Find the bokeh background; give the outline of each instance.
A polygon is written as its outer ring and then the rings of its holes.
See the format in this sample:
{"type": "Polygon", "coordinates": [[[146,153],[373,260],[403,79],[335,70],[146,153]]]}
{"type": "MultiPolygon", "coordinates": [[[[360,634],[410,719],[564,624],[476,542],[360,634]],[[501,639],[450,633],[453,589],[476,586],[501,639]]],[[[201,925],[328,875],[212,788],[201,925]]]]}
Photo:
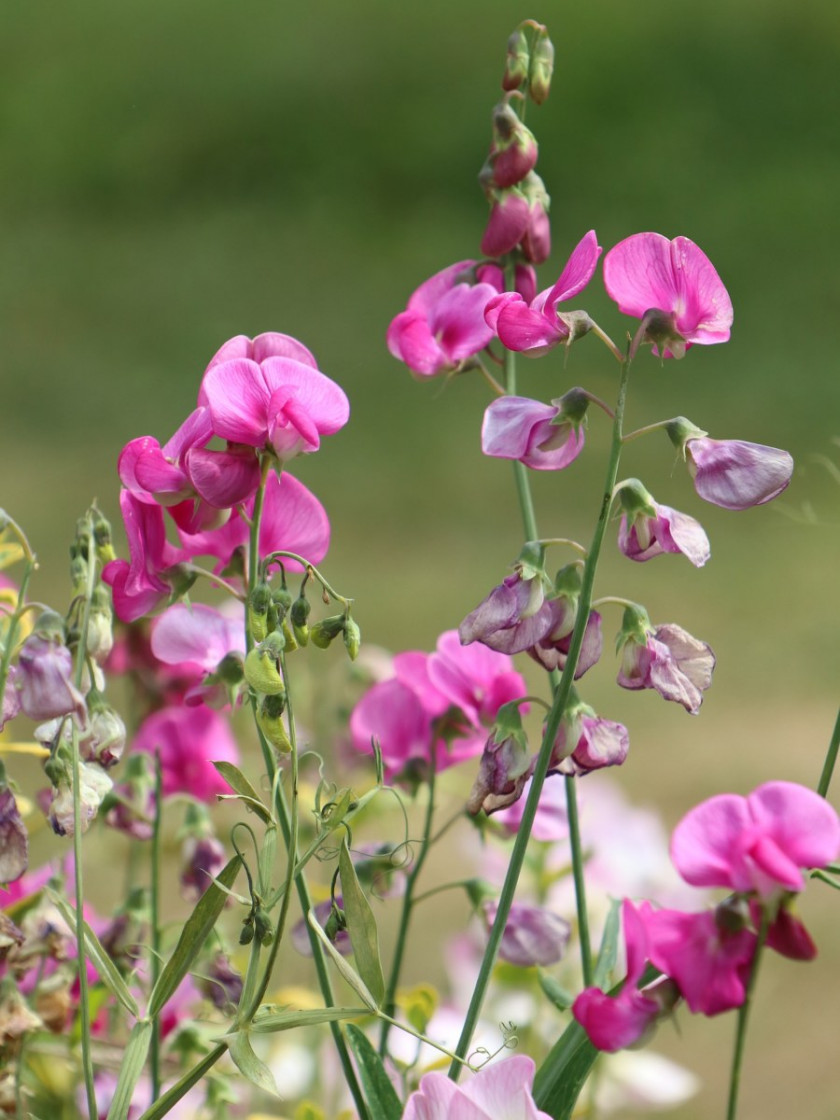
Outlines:
{"type": "MultiPolygon", "coordinates": [[[[633,747],[620,779],[632,798],[657,806],[670,827],[691,803],[721,790],[745,791],[771,776],[816,784],[837,708],[840,383],[836,337],[840,296],[840,136],[837,125],[840,7],[828,0],[709,0],[700,8],[664,0],[523,4],[494,0],[400,4],[379,0],[291,2],[6,0],[0,20],[0,220],[4,237],[0,278],[0,503],[26,524],[42,562],[41,596],[65,596],[65,558],[75,519],[93,496],[118,521],[116,457],[128,438],[152,433],[164,441],[191,408],[205,363],[226,337],[273,329],[299,336],[351,396],[352,423],[295,471],[328,506],[334,529],[329,575],[356,596],[364,638],[390,648],[429,648],[503,577],[521,542],[509,468],[482,458],[477,437],[487,391],[476,377],[417,385],[384,349],[385,326],[421,281],[453,260],[476,255],[487,211],[475,179],[485,155],[507,35],[522,17],[547,22],[558,50],[553,94],[527,117],[541,144],[539,170],[552,197],[554,252],[540,277],[548,286],[582,233],[594,226],[605,249],[636,230],[689,235],[708,252],[729,288],[737,312],[730,345],[693,349],[682,364],[639,360],[631,383],[630,427],[682,413],[713,434],[788,447],[798,462],[793,484],[776,504],[737,515],[702,505],[661,434],[630,446],[622,473],[640,476],[659,499],[701,518],[713,542],[713,561],[699,573],[677,556],[634,567],[608,545],[598,590],[645,601],[654,621],[677,621],[718,652],[717,678],[698,719],[649,695],[619,692],[609,651],[587,680],[585,695],[600,711],[629,725],[633,747]]],[[[816,966],[766,961],[747,1056],[742,1115],[834,1120],[840,1099],[835,1044],[840,1023],[836,899],[816,885],[802,906],[823,954],[816,966]]],[[[535,479],[542,532],[588,539],[597,504],[608,425],[592,416],[587,454],[566,473],[535,479]]],[[[695,1120],[719,1115],[735,1020],[680,1017],[680,1032],[661,1029],[657,1046],[705,1077],[700,1096],[672,1115],[695,1120]]],[[[568,357],[558,353],[521,370],[521,391],[546,400],[579,383],[609,399],[615,390],[615,363],[589,338],[568,357]]],[[[596,282],[580,301],[616,338],[627,328],[596,282]]]]}

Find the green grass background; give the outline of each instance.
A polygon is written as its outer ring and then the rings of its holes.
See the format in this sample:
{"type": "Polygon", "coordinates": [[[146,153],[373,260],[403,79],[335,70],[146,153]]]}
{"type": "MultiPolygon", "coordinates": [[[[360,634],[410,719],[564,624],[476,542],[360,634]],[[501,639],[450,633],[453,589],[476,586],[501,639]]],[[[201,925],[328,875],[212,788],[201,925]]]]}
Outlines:
{"type": "MultiPolygon", "coordinates": [[[[657,621],[677,621],[715,646],[717,679],[697,720],[652,695],[619,693],[610,652],[584,683],[592,704],[630,727],[633,752],[620,778],[632,796],[659,806],[669,825],[702,796],[776,777],[816,783],[837,704],[837,554],[840,514],[837,328],[840,299],[840,136],[837,125],[840,7],[828,0],[712,0],[702,5],[606,0],[533,6],[494,0],[404,5],[378,0],[300,2],[6,0],[0,19],[0,220],[4,234],[0,275],[0,503],[27,525],[42,562],[41,596],[64,596],[65,558],[75,518],[94,494],[117,521],[116,455],[128,439],[149,432],[164,441],[192,407],[205,362],[229,335],[279,329],[301,338],[351,397],[352,423],[294,471],[321,497],[334,523],[329,576],[356,597],[364,638],[391,648],[429,648],[502,577],[519,549],[520,533],[509,468],[481,457],[477,432],[487,393],[476,378],[418,386],[384,350],[384,331],[416,285],[452,260],[475,255],[487,213],[475,179],[485,155],[507,34],[527,15],[548,23],[558,50],[554,94],[527,118],[541,144],[539,169],[551,194],[555,252],[540,277],[547,286],[580,236],[594,226],[605,248],[639,229],[689,235],[708,251],[736,305],[733,338],[726,347],[696,348],[679,364],[640,359],[631,383],[630,426],[682,413],[713,434],[786,446],[798,462],[793,484],[775,505],[737,515],[702,505],[662,436],[631,445],[622,473],[640,476],[659,499],[701,518],[712,539],[713,559],[699,574],[678,556],[630,566],[609,541],[598,591],[639,598],[657,621]]],[[[767,961],[747,1056],[742,1115],[834,1120],[839,1110],[836,908],[817,886],[803,905],[823,953],[815,966],[767,961]]],[[[588,539],[597,505],[608,427],[593,415],[586,454],[567,473],[534,479],[542,532],[588,539]]],[[[657,1045],[706,1077],[703,1094],[675,1117],[717,1117],[734,1021],[681,1019],[682,1038],[664,1028],[657,1045]]],[[[572,352],[523,366],[520,390],[545,400],[578,383],[609,399],[615,392],[615,364],[591,337],[572,352]]],[[[627,328],[596,282],[580,301],[617,338],[627,328]]]]}

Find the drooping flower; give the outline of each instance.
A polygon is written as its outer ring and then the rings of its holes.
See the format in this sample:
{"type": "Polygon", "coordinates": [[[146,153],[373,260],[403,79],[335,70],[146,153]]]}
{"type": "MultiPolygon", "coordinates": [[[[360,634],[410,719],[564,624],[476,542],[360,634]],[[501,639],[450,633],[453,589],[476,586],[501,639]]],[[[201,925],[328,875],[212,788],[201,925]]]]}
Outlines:
{"type": "Polygon", "coordinates": [[[0,883],[4,884],[20,879],[28,869],[28,834],[24,824],[14,795],[4,780],[0,776],[0,883]]]}
{"type": "MultiPolygon", "coordinates": [[[[542,906],[515,902],[511,907],[499,947],[499,955],[502,960],[521,967],[549,966],[560,961],[565,954],[571,934],[571,927],[567,920],[542,906]]],[[[498,902],[488,899],[482,903],[482,914],[488,934],[496,918],[498,902]]]]}
{"type": "Polygon", "coordinates": [[[681,357],[691,345],[725,342],[729,339],[733,316],[731,300],[713,265],[694,242],[683,236],[671,240],[658,233],[646,232],[630,236],[615,246],[606,254],[604,262],[604,280],[607,291],[623,313],[642,319],[653,311],[659,312],[662,320],[670,321],[670,332],[666,327],[660,343],[664,357],[681,357]]]}
{"type": "Polygon", "coordinates": [[[477,262],[464,259],[430,277],[410,297],[406,310],[395,317],[388,328],[387,345],[392,355],[405,363],[413,374],[419,377],[431,377],[452,371],[485,348],[495,334],[484,321],[484,306],[498,293],[498,288],[487,282],[472,283],[472,274],[477,262]]]}
{"type": "Polygon", "coordinates": [[[457,1086],[444,1072],[430,1072],[421,1079],[419,1089],[409,1097],[402,1120],[550,1120],[548,1113],[538,1110],[531,1094],[535,1069],[534,1061],[524,1055],[515,1055],[504,1060],[485,1067],[469,1080],[457,1086]]]}
{"type": "Polygon", "coordinates": [[[516,702],[502,706],[499,710],[493,729],[484,747],[475,781],[467,802],[467,811],[474,816],[481,810],[488,814],[507,807],[520,798],[525,784],[532,774],[535,757],[531,755],[516,702]]]}
{"type": "Polygon", "coordinates": [[[45,720],[75,712],[83,717],[85,709],[84,699],[73,682],[74,671],[72,655],[58,633],[36,630],[26,640],[19,651],[17,671],[14,676],[14,686],[18,693],[20,709],[30,718],[36,720],[45,720]]]}
{"type": "Polygon", "coordinates": [[[695,567],[702,567],[710,558],[710,547],[707,535],[699,523],[688,515],[656,502],[638,480],[630,479],[621,484],[618,494],[624,510],[619,528],[618,543],[620,551],[630,559],[641,562],[666,553],[680,553],[686,556],[695,567]]]}
{"type": "MultiPolygon", "coordinates": [[[[528,655],[549,671],[558,670],[562,672],[565,667],[571,645],[577,614],[577,600],[560,596],[547,601],[551,614],[551,621],[547,633],[528,649],[528,655]]],[[[599,660],[602,652],[602,619],[599,611],[591,610],[588,616],[574,677],[576,681],[599,660]]]]}
{"type": "Polygon", "coordinates": [[[653,628],[645,611],[637,607],[629,607],[625,612],[625,619],[619,639],[622,661],[618,676],[618,685],[632,690],[650,688],[655,690],[665,699],[680,703],[690,714],[697,714],[702,703],[702,693],[710,687],[715,663],[714,655],[707,643],[700,641],[675,624],[664,624],[653,628]]]}
{"type": "Polygon", "coordinates": [[[629,748],[629,735],[627,729],[621,724],[598,716],[594,709],[582,702],[568,706],[558,730],[551,759],[551,770],[570,775],[582,775],[607,766],[621,765],[625,761],[629,748]]]}
{"type": "Polygon", "coordinates": [[[584,436],[581,426],[565,418],[560,400],[547,404],[519,396],[505,395],[494,400],[486,409],[482,426],[482,450],[485,455],[519,461],[534,470],[559,470],[569,465],[583,450],[584,436]]]}
{"type": "Polygon", "coordinates": [[[804,888],[803,869],[822,867],[836,858],[840,847],[840,822],[834,808],[815,792],[795,783],[775,780],[760,786],[746,797],[733,794],[723,794],[711,798],[692,809],[677,826],[672,836],[671,855],[677,869],[686,881],[697,886],[723,886],[739,892],[756,892],[764,900],[783,892],[797,892],[804,888]]]}
{"type": "Polygon", "coordinates": [[[585,288],[594,273],[602,248],[598,245],[595,230],[590,230],[574,248],[555,285],[538,294],[529,304],[518,293],[504,293],[491,300],[485,310],[485,317],[506,347],[532,357],[541,355],[569,337],[569,327],[558,315],[558,305],[569,301],[585,288]]]}
{"type": "Polygon", "coordinates": [[[778,496],[789,485],[794,465],[792,456],[784,450],[737,440],[715,440],[707,438],[695,438],[688,441],[685,448],[686,458],[698,496],[711,503],[732,510],[741,510],[765,503],[778,496]]]}
{"type": "Polygon", "coordinates": [[[538,574],[528,578],[517,570],[492,591],[462,622],[458,631],[461,642],[466,645],[477,640],[492,649],[511,655],[526,650],[546,633],[551,620],[550,608],[546,605],[543,578],[538,574]]]}

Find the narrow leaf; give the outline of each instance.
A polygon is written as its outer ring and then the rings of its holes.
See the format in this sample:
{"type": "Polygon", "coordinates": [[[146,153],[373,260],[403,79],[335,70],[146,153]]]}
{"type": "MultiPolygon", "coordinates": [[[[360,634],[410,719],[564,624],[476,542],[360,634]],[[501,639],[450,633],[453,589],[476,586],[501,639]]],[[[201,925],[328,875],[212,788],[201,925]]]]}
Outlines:
{"type": "Polygon", "coordinates": [[[835,890],[840,890],[840,881],[826,874],[820,870],[813,870],[811,873],[811,878],[824,882],[835,890]]]}
{"type": "Polygon", "coordinates": [[[593,986],[604,989],[610,976],[616,965],[618,940],[620,927],[620,900],[615,899],[611,901],[609,914],[606,920],[593,979],[593,986]]]}
{"type": "Polygon", "coordinates": [[[543,992],[553,1005],[560,1011],[566,1011],[571,1007],[575,997],[559,984],[555,978],[541,969],[538,969],[538,981],[543,992]]]}
{"type": "Polygon", "coordinates": [[[223,888],[230,888],[237,877],[241,861],[239,856],[234,856],[217,877],[220,887],[214,880],[199,901],[184,926],[174,951],[161,973],[150,997],[149,1016],[155,1018],[172,996],[201,950],[207,937],[213,928],[225,904],[227,894],[223,888]]]}
{"type": "Polygon", "coordinates": [[[152,1035],[152,1022],[147,1019],[140,1019],[133,1028],[126,1044],[120,1068],[119,1075],[113,1098],[108,1110],[109,1120],[127,1120],[128,1115],[137,1083],[143,1071],[152,1035]]]}
{"type": "Polygon", "coordinates": [[[270,813],[261,800],[256,790],[239,768],[227,761],[213,761],[213,765],[219,774],[238,795],[245,800],[248,805],[260,818],[265,823],[270,823],[272,819],[270,813]]]}
{"type": "Polygon", "coordinates": [[[339,854],[339,863],[344,909],[356,964],[360,975],[379,1006],[385,999],[385,984],[380,957],[377,928],[374,914],[357,878],[345,837],[342,842],[339,854]]]}
{"type": "Polygon", "coordinates": [[[342,976],[359,997],[369,1011],[375,1012],[377,1008],[376,1002],[360,977],[335,947],[319,924],[313,912],[309,911],[307,919],[311,927],[329,954],[342,976]]]}
{"type": "Polygon", "coordinates": [[[267,1065],[257,1056],[253,1049],[247,1032],[239,1031],[228,1037],[228,1047],[232,1060],[243,1075],[256,1086],[264,1092],[280,1097],[274,1077],[267,1065]]]}
{"type": "MultiPolygon", "coordinates": [[[[140,1014],[138,1005],[121,974],[94,932],[87,923],[83,922],[83,938],[85,955],[94,966],[102,981],[130,1014],[135,1018],[139,1018],[140,1014]]],[[[76,911],[67,900],[53,890],[47,889],[48,896],[73,931],[76,927],[76,911]]]]}
{"type": "Polygon", "coordinates": [[[143,1113],[139,1120],[158,1120],[170,1113],[173,1106],[195,1085],[204,1077],[226,1051],[227,1043],[223,1041],[191,1070],[181,1078],[164,1093],[143,1113]]]}
{"type": "Polygon", "coordinates": [[[381,1058],[363,1032],[353,1024],[348,1024],[346,1028],[346,1036],[356,1061],[370,1115],[372,1120],[400,1120],[403,1112],[403,1107],[385,1070],[381,1058]]]}
{"type": "Polygon", "coordinates": [[[544,1060],[535,1077],[533,1095],[538,1108],[556,1120],[569,1120],[580,1092],[599,1054],[580,1025],[574,1020],[569,1025],[544,1060]]]}
{"type": "Polygon", "coordinates": [[[352,1008],[326,1007],[303,1010],[281,1010],[258,1013],[251,1025],[251,1032],[256,1034],[277,1032],[300,1026],[307,1026],[362,1017],[369,1014],[368,1007],[352,1008]]]}

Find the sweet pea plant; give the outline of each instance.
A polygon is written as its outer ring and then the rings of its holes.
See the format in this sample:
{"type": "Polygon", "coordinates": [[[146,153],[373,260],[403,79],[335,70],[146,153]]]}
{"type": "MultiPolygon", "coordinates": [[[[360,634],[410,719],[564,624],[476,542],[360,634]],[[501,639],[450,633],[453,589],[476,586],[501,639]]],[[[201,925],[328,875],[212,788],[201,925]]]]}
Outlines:
{"type": "Polygon", "coordinates": [[[302,343],[282,332],[230,339],[207,364],[193,411],[165,444],[143,435],[124,447],[118,465],[128,558],[116,558],[107,518],[94,506],[79,520],[71,551],[72,600],[60,613],[29,597],[37,562],[23,529],[4,513],[0,553],[3,576],[0,628],[3,755],[40,757],[47,786],[31,799],[0,769],[0,1110],[5,1114],[130,1118],[264,1116],[271,1096],[287,1099],[271,1114],[310,1118],[353,1114],[365,1120],[497,1120],[594,1115],[606,1102],[599,1054],[642,1045],[660,1020],[681,1012],[737,1015],[727,1117],[734,1120],[752,991],[764,950],[809,961],[817,951],[794,906],[809,877],[839,885],[840,821],[826,798],[840,735],[836,729],[817,790],[771,780],[745,795],[725,791],[694,807],[672,832],[670,876],[662,867],[658,832],[604,785],[577,799],[585,775],[626,762],[630,733],[584,700],[583,676],[601,658],[606,618],[618,610],[618,686],[652,690],[696,716],[716,665],[711,647],[673,621],[653,622],[642,604],[595,589],[600,552],[615,520],[619,552],[639,563],[676,552],[700,568],[710,557],[709,539],[695,517],[660,503],[639,479],[620,476],[624,447],[641,435],[665,433],[703,500],[734,511],[766,503],[786,489],[794,465],[786,451],[711,434],[682,416],[623,431],[630,372],[639,363],[689,361],[692,346],[726,343],[734,316],[728,292],[708,257],[689,237],[636,232],[603,254],[594,230],[583,234],[554,283],[539,291],[535,269],[550,257],[549,203],[524,110],[548,97],[554,52],[544,27],[527,20],[511,36],[482,186],[491,207],[478,258],[459,260],[420,285],[387,329],[387,346],[418,380],[482,377],[490,394],[480,430],[484,454],[510,460],[522,517],[521,551],[511,570],[428,652],[361,658],[368,686],[332,736],[336,749],[315,752],[297,712],[329,646],[342,643],[353,662],[362,643],[352,600],[336,590],[323,568],[331,534],[325,509],[289,468],[348,422],[349,400],[302,343]],[[612,429],[603,490],[588,543],[546,534],[537,525],[529,472],[566,470],[583,453],[590,408],[612,429]],[[425,899],[453,888],[466,891],[484,932],[449,944],[453,994],[441,1005],[432,986],[404,987],[406,949],[432,933],[419,908],[425,899]],[[518,393],[517,354],[558,362],[588,335],[603,345],[617,376],[614,403],[576,386],[548,403],[518,393]],[[130,837],[125,896],[109,919],[86,903],[84,833],[112,829],[130,837]],[[576,307],[600,266],[608,295],[632,323],[626,344],[576,307]],[[427,856],[467,820],[483,844],[448,856],[466,878],[424,884],[427,856]],[[67,845],[66,858],[29,869],[27,827],[40,811],[67,845]],[[180,888],[192,908],[181,924],[167,917],[174,884],[161,852],[176,819],[181,847],[180,888]],[[312,958],[319,992],[292,986],[286,945],[312,958]],[[472,787],[444,820],[454,766],[472,787]],[[513,657],[533,661],[545,686],[531,696],[513,657]],[[377,926],[389,910],[397,931],[392,949],[381,953],[377,926]],[[109,696],[115,679],[123,678],[131,732],[109,696]]]}

